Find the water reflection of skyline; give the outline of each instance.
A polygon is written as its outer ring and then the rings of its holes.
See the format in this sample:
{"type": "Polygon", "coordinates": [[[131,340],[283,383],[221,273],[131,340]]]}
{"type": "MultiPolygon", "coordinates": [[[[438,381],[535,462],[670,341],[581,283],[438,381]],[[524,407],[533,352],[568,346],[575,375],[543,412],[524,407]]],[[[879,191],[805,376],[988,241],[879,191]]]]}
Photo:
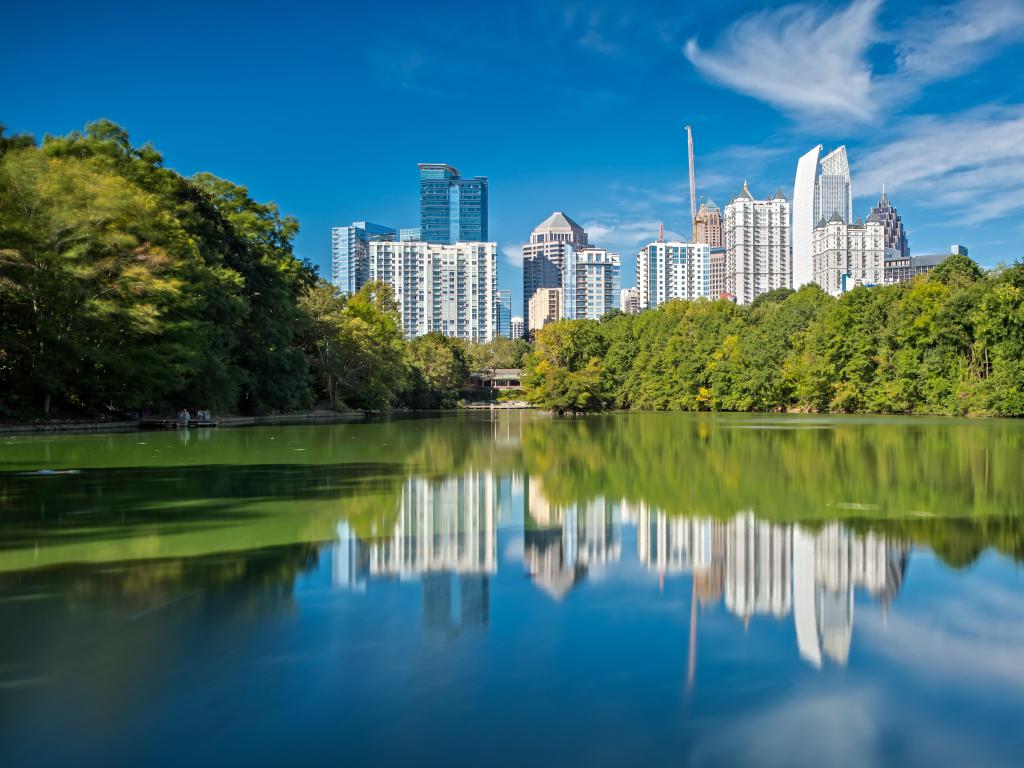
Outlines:
{"type": "Polygon", "coordinates": [[[474,472],[444,479],[411,477],[404,480],[396,523],[390,536],[362,539],[345,520],[338,524],[331,576],[336,587],[362,592],[372,578],[418,580],[422,586],[424,626],[452,630],[487,625],[490,607],[490,578],[498,572],[498,534],[500,521],[509,522],[513,494],[523,499],[522,566],[538,589],[558,602],[589,575],[622,559],[622,528],[635,528],[636,558],[646,570],[657,574],[663,587],[665,579],[687,574],[693,578],[693,625],[697,608],[719,604],[746,626],[755,618],[792,619],[800,657],[819,668],[825,658],[843,666],[847,663],[852,635],[856,589],[861,588],[886,610],[902,586],[910,549],[907,543],[873,532],[858,533],[835,521],[816,529],[797,524],[781,524],[758,519],[753,511],[742,511],[730,520],[670,516],[642,502],[612,501],[601,497],[566,505],[552,504],[537,478],[474,472]]]}

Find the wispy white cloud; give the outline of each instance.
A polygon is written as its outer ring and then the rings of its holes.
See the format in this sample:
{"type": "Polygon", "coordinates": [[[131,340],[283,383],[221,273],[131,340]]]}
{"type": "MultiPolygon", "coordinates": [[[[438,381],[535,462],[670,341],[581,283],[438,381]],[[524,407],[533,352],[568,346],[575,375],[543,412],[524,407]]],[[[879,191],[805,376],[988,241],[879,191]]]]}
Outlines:
{"type": "Polygon", "coordinates": [[[685,54],[698,70],[711,79],[788,111],[803,113],[825,112],[851,117],[860,115],[869,104],[873,74],[865,55],[876,36],[876,16],[882,0],[855,0],[847,7],[829,15],[820,6],[794,5],[759,12],[741,19],[731,26],[713,49],[702,49],[694,37],[685,44],[685,54]]]}
{"type": "Polygon", "coordinates": [[[983,590],[957,598],[948,598],[929,606],[927,611],[891,613],[884,623],[878,614],[868,614],[858,619],[858,640],[876,653],[890,658],[933,683],[945,687],[954,684],[964,686],[997,685],[1019,694],[1024,691],[1024,667],[1021,663],[1019,650],[1024,642],[1024,596],[985,581],[983,590]]]}
{"type": "Polygon", "coordinates": [[[950,116],[921,116],[905,120],[897,131],[884,136],[876,149],[863,153],[853,169],[855,182],[860,190],[878,190],[885,181],[891,190],[913,192],[918,203],[952,210],[965,224],[976,224],[1024,211],[1024,105],[985,106],[950,116]]]}
{"type": "Polygon", "coordinates": [[[909,103],[924,85],[961,75],[999,51],[1004,44],[1024,37],[1024,4],[1017,0],[966,0],[927,9],[895,26],[878,23],[883,0],[853,0],[849,5],[830,12],[819,5],[795,4],[746,16],[733,24],[711,48],[704,48],[692,37],[683,48],[686,56],[707,78],[768,103],[785,112],[816,121],[838,118],[848,121],[867,122],[900,103],[909,103]]]}
{"type": "Polygon", "coordinates": [[[504,259],[507,264],[517,269],[521,269],[523,264],[522,245],[504,245],[502,248],[502,254],[504,259]]]}
{"type": "Polygon", "coordinates": [[[926,15],[900,29],[893,41],[898,45],[897,62],[900,71],[906,77],[919,77],[930,80],[953,76],[965,71],[987,58],[1000,44],[1024,37],[1024,4],[1018,0],[965,0],[932,10],[926,15]]]}
{"type": "MultiPolygon", "coordinates": [[[[663,222],[653,218],[631,218],[616,214],[597,214],[582,224],[591,243],[625,255],[634,255],[640,246],[657,238],[663,222]]],[[[682,239],[680,233],[666,228],[664,234],[666,239],[682,239]]]]}

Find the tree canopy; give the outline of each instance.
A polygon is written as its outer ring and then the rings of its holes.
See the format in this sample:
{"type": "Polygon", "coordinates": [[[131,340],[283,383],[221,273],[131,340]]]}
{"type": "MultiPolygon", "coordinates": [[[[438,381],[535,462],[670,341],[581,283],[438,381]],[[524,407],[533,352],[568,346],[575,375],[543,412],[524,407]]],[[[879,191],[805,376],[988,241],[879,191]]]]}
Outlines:
{"type": "Polygon", "coordinates": [[[670,410],[871,412],[1020,416],[1024,408],[1024,263],[985,273],[971,259],[956,254],[932,271],[905,284],[856,289],[834,299],[812,285],[796,291],[782,289],[763,295],[746,308],[724,301],[674,301],[636,316],[616,315],[597,321],[565,321],[547,326],[540,333],[524,379],[530,401],[552,411],[594,411],[610,408],[670,410]]]}

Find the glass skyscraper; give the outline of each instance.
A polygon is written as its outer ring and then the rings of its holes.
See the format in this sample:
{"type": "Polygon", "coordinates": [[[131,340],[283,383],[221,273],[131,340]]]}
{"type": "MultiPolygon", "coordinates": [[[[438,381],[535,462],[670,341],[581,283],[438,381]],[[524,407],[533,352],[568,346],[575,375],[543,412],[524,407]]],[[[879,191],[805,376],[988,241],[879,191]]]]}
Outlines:
{"type": "Polygon", "coordinates": [[[850,170],[844,145],[818,160],[823,146],[819,144],[800,158],[796,172],[792,210],[792,250],[793,254],[792,287],[798,288],[812,281],[813,269],[812,243],[814,230],[823,220],[828,221],[834,214],[848,224],[852,223],[852,194],[850,170]]]}
{"type": "Polygon", "coordinates": [[[461,178],[457,169],[445,164],[434,164],[420,163],[419,167],[420,177],[420,237],[423,242],[446,244],[457,242],[484,242],[488,240],[488,181],[486,177],[461,178]]]}
{"type": "Polygon", "coordinates": [[[331,282],[341,293],[350,294],[358,291],[369,280],[369,241],[394,241],[396,232],[393,228],[362,221],[357,221],[348,226],[336,227],[332,228],[332,273],[331,282]]]}
{"type": "Polygon", "coordinates": [[[497,323],[497,334],[506,338],[513,338],[512,333],[512,300],[511,291],[505,290],[497,290],[496,295],[497,323]]]}

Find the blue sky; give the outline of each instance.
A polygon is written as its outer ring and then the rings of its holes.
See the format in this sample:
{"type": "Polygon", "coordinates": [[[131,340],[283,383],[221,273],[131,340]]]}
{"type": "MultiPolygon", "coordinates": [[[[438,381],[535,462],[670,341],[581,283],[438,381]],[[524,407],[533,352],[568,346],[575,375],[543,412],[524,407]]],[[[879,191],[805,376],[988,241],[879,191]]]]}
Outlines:
{"type": "Polygon", "coordinates": [[[170,167],[187,174],[205,170],[247,186],[257,199],[274,202],[302,223],[296,252],[327,270],[330,226],[365,219],[398,227],[418,225],[416,162],[449,162],[466,174],[491,177],[491,236],[501,248],[500,287],[513,289],[515,307],[521,306],[521,272],[515,258],[534,225],[558,208],[586,226],[593,241],[623,253],[623,285],[633,284],[634,250],[664,223],[667,232],[685,232],[688,213],[684,123],[694,125],[698,194],[724,205],[748,178],[755,196],[791,190],[797,157],[816,144],[847,145],[853,167],[856,215],[866,215],[884,182],[908,229],[912,253],[943,251],[960,241],[986,266],[1024,257],[1024,0],[958,0],[941,4],[859,0],[836,3],[553,2],[195,3],[21,3],[5,11],[5,65],[0,72],[0,119],[12,131],[63,133],[105,116],[127,127],[136,143],[153,142],[170,167]]]}

